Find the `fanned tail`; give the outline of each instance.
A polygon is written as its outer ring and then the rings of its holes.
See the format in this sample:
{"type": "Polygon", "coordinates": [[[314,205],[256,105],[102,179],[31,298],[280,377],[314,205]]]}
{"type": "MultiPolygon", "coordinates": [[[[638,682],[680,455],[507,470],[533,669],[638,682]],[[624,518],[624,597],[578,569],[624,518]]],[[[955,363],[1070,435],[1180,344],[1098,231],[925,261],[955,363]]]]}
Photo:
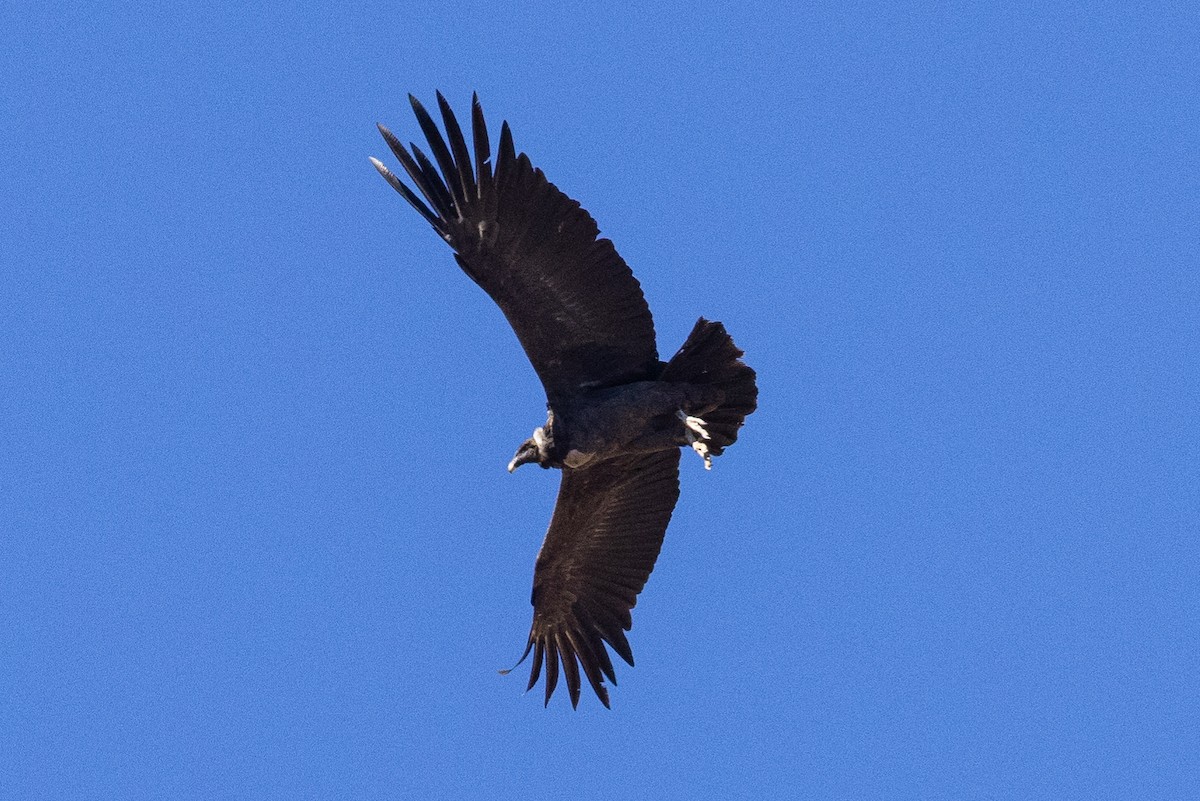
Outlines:
{"type": "Polygon", "coordinates": [[[721,322],[711,322],[701,317],[683,345],[667,364],[659,380],[717,387],[723,392],[723,401],[714,409],[704,411],[702,415],[710,438],[707,443],[711,454],[718,455],[736,440],[738,431],[747,416],[757,409],[757,391],[755,371],[740,360],[743,353],[735,344],[721,322]]]}

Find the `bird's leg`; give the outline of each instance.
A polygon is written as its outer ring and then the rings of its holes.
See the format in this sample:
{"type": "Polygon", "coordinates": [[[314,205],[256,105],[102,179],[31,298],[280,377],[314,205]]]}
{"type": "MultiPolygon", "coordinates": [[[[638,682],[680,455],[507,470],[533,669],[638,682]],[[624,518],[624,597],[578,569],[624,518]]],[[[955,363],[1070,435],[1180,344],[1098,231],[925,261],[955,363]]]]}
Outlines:
{"type": "Polygon", "coordinates": [[[687,415],[681,408],[675,415],[684,423],[684,434],[687,442],[692,448],[704,461],[706,470],[711,470],[712,464],[708,446],[704,440],[711,439],[705,427],[706,423],[703,419],[687,415]]]}

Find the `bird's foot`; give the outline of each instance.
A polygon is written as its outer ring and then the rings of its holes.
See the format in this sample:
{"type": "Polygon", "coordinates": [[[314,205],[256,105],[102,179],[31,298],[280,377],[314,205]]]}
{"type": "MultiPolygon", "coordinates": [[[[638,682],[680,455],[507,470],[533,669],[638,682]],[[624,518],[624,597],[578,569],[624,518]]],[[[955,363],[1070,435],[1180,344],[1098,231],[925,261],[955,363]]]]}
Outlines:
{"type": "Polygon", "coordinates": [[[687,415],[683,410],[677,410],[676,417],[684,423],[685,433],[688,442],[691,443],[699,439],[707,440],[711,438],[705,427],[707,424],[703,419],[687,415]]]}
{"type": "Polygon", "coordinates": [[[676,415],[684,424],[684,432],[686,440],[691,447],[704,461],[706,471],[712,469],[712,462],[708,446],[704,440],[709,440],[710,436],[705,428],[706,422],[701,418],[690,416],[680,409],[676,415]]]}

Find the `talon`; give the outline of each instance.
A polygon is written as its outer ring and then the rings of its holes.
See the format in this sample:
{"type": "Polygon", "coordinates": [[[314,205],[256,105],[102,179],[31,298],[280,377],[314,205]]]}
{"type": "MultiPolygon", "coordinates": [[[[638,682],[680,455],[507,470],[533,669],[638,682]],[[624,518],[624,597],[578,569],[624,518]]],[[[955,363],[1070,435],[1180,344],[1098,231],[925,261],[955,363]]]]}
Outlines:
{"type": "Polygon", "coordinates": [[[702,440],[709,440],[710,436],[705,427],[707,423],[701,418],[688,415],[681,410],[677,410],[676,417],[683,422],[685,440],[704,461],[706,471],[712,469],[712,461],[708,445],[702,440]]]}
{"type": "Polygon", "coordinates": [[[704,420],[698,417],[689,416],[680,409],[675,416],[684,423],[685,431],[685,435],[689,444],[695,442],[697,434],[702,439],[707,440],[711,438],[705,427],[708,424],[704,420]]]}

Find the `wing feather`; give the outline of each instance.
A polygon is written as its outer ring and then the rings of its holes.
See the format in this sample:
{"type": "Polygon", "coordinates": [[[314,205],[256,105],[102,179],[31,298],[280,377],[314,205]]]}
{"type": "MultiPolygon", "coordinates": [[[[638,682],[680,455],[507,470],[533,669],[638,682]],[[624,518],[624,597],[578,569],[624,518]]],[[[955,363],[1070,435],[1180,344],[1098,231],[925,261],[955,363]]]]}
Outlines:
{"type": "Polygon", "coordinates": [[[406,186],[385,166],[376,159],[372,158],[372,163],[389,184],[409,202],[436,230],[440,230],[440,221],[419,198],[406,186]]]}
{"type": "Polygon", "coordinates": [[[604,677],[616,684],[615,673],[605,644],[632,666],[633,655],[624,632],[632,627],[631,611],[655,564],[678,494],[678,449],[649,454],[617,457],[580,470],[565,469],[554,514],[535,567],[532,597],[534,617],[526,653],[535,652],[529,687],[535,686],[542,665],[538,655],[545,654],[547,704],[556,684],[559,662],[573,706],[578,704],[582,673],[605,707],[610,704],[604,677]]]}
{"type": "Polygon", "coordinates": [[[459,182],[449,179],[458,177],[458,169],[444,139],[432,118],[420,102],[410,93],[409,101],[428,144],[442,174],[447,180],[447,185],[456,207],[460,214],[466,210],[466,197],[459,182]]]}
{"type": "Polygon", "coordinates": [[[463,197],[472,201],[477,200],[477,191],[473,171],[473,166],[462,131],[448,103],[440,92],[437,92],[437,100],[450,146],[453,160],[457,169],[458,178],[463,197]]]}
{"type": "Polygon", "coordinates": [[[637,279],[587,212],[547,180],[524,153],[517,155],[508,123],[502,126],[497,158],[492,170],[488,132],[477,97],[473,97],[471,146],[444,96],[437,94],[445,137],[425,108],[412,95],[409,99],[432,155],[426,156],[415,144],[406,149],[392,133],[380,125],[382,135],[421,197],[378,163],[381,174],[450,243],[463,270],[493,298],[510,323],[543,384],[551,403],[585,387],[610,385],[653,377],[659,369],[652,318],[637,279]]]}
{"type": "Polygon", "coordinates": [[[410,143],[410,147],[421,175],[421,181],[420,186],[429,187],[434,196],[426,195],[437,209],[441,218],[442,228],[448,232],[443,235],[449,237],[449,229],[443,209],[452,208],[455,202],[431,161],[417,144],[410,143]]]}
{"type": "Polygon", "coordinates": [[[545,705],[547,705],[557,685],[559,673],[559,658],[557,650],[555,637],[551,636],[545,639],[545,705]]]}
{"type": "Polygon", "coordinates": [[[540,641],[535,644],[533,661],[530,678],[526,691],[535,686],[540,674],[542,666],[544,653],[544,644],[540,641]]]}
{"type": "MultiPolygon", "coordinates": [[[[473,141],[476,169],[477,190],[480,199],[490,199],[494,204],[495,194],[490,158],[491,150],[482,108],[477,96],[473,94],[472,101],[472,119],[473,141]]],[[[495,217],[495,207],[483,209],[483,215],[487,220],[495,217]]]]}

